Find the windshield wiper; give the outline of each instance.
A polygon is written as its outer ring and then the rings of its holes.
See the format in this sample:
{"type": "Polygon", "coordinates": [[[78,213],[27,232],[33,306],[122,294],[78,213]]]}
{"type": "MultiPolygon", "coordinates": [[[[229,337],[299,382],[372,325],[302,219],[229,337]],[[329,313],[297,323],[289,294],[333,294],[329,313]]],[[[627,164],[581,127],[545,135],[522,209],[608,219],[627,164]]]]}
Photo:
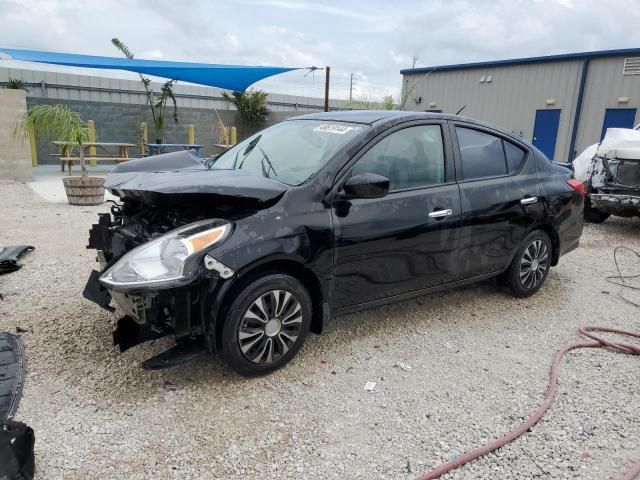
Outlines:
{"type": "MultiPolygon", "coordinates": [[[[255,147],[260,140],[262,135],[258,135],[257,137],[250,142],[249,143],[245,149],[243,153],[243,159],[239,166],[238,165],[238,169],[242,169],[244,162],[249,154],[255,147]]],[[[235,168],[235,161],[234,163],[234,170],[235,168]]]]}
{"type": "Polygon", "coordinates": [[[269,175],[269,171],[272,170],[274,174],[274,175],[279,176],[278,175],[273,165],[268,156],[262,147],[258,146],[259,149],[263,155],[262,164],[262,168],[263,174],[266,178],[270,178],[269,175]],[[265,161],[265,159],[270,169],[266,169],[264,165],[265,161]]]}

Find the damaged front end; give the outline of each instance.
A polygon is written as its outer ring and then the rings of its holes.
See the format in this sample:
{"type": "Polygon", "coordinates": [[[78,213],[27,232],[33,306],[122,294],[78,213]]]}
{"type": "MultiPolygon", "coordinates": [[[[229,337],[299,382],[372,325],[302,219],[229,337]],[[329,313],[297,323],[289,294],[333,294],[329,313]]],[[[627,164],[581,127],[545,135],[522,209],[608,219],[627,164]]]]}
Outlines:
{"type": "Polygon", "coordinates": [[[233,181],[222,174],[199,168],[164,171],[153,171],[153,162],[134,160],[115,168],[105,181],[105,186],[123,202],[113,205],[110,213],[100,214],[98,222],[90,230],[87,248],[96,250],[99,269],[92,272],[83,293],[84,297],[111,311],[115,311],[114,302],[124,314],[113,332],[114,344],[123,352],[140,343],[169,335],[176,337],[176,348],[144,363],[147,368],[163,368],[187,361],[211,349],[207,342],[208,319],[203,310],[204,300],[214,283],[230,278],[235,272],[209,254],[214,246],[225,241],[233,232],[235,220],[273,204],[283,194],[282,190],[265,183],[253,187],[257,190],[251,196],[251,187],[242,189],[242,196],[233,192],[248,182],[257,183],[252,179],[241,175],[233,181]],[[136,171],[136,162],[140,162],[140,170],[136,171]]]}
{"type": "Polygon", "coordinates": [[[637,158],[614,158],[598,157],[594,158],[594,173],[591,180],[592,193],[590,195],[591,206],[596,209],[609,214],[625,217],[640,216],[640,149],[633,155],[637,158]]]}
{"type": "MultiPolygon", "coordinates": [[[[204,353],[204,344],[193,340],[204,336],[205,330],[198,300],[213,276],[203,265],[203,259],[189,246],[183,247],[182,242],[188,241],[189,235],[160,233],[169,226],[175,226],[166,220],[151,230],[145,229],[145,223],[132,221],[133,217],[124,216],[121,208],[114,206],[111,214],[101,214],[98,223],[91,227],[88,247],[96,250],[100,269],[92,272],[82,295],[110,311],[114,311],[112,300],[124,314],[118,321],[113,334],[114,345],[122,352],[141,343],[168,335],[173,335],[178,343],[188,342],[204,353]],[[183,266],[178,262],[189,255],[193,256],[183,266]],[[171,269],[171,262],[175,268],[171,269]]],[[[216,229],[227,230],[226,221],[213,220],[203,222],[189,223],[173,231],[199,234],[216,229]]]]}
{"type": "Polygon", "coordinates": [[[576,169],[576,177],[587,181],[589,186],[589,208],[606,216],[611,215],[626,217],[640,216],[640,131],[628,129],[609,129],[600,145],[591,147],[573,162],[576,169]],[[584,155],[591,149],[591,154],[584,155]]]}

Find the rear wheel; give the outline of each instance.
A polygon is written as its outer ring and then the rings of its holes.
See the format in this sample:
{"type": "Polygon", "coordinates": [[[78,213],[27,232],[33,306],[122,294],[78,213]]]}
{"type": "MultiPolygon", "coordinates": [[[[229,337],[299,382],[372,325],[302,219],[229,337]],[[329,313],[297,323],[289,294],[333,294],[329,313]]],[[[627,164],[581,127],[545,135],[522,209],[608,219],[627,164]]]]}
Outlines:
{"type": "Polygon", "coordinates": [[[536,230],[528,235],[516,253],[505,275],[506,282],[509,287],[512,294],[517,297],[527,297],[537,292],[542,286],[546,280],[550,269],[552,256],[552,249],[551,242],[547,234],[541,230],[536,230]]]}
{"type": "Polygon", "coordinates": [[[222,337],[222,356],[232,369],[245,376],[265,374],[284,366],[300,349],[308,333],[311,321],[312,310],[310,297],[305,287],[296,279],[290,276],[281,274],[272,274],[250,282],[233,301],[228,311],[223,328],[222,337]]]}

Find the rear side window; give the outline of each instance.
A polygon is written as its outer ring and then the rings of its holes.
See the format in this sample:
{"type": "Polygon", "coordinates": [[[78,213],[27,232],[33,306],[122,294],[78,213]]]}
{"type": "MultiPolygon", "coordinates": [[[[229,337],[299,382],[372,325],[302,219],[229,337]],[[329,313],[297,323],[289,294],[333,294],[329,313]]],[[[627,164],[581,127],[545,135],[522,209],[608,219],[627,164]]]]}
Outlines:
{"type": "Polygon", "coordinates": [[[526,154],[524,150],[509,142],[503,140],[504,147],[509,173],[513,173],[519,170],[525,158],[526,154]]]}
{"type": "Polygon", "coordinates": [[[462,175],[465,180],[506,175],[507,169],[504,150],[502,144],[502,139],[493,135],[467,128],[457,127],[456,132],[459,146],[462,165],[462,175]]]}

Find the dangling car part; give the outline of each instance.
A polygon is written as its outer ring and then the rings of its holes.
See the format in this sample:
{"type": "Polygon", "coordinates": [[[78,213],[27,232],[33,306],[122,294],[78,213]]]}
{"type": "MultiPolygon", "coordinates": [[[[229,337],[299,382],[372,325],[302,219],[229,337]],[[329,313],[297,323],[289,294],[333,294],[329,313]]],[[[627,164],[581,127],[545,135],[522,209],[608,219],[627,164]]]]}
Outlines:
{"type": "Polygon", "coordinates": [[[35,436],[32,428],[21,422],[0,419],[0,479],[5,480],[29,480],[33,479],[35,471],[35,459],[34,454],[35,436]]]}
{"type": "Polygon", "coordinates": [[[15,246],[10,246],[0,247],[0,275],[10,273],[19,270],[22,266],[18,263],[18,259],[28,252],[33,251],[36,247],[25,245],[17,245],[15,246]]]}
{"type": "Polygon", "coordinates": [[[6,332],[0,332],[0,419],[12,418],[16,412],[19,401],[22,395],[25,373],[24,368],[24,351],[19,337],[6,332]]]}
{"type": "Polygon", "coordinates": [[[626,217],[640,216],[640,125],[634,129],[624,129],[612,128],[608,129],[602,142],[598,145],[593,145],[589,147],[574,160],[574,165],[576,177],[584,181],[588,186],[588,195],[585,207],[585,217],[588,221],[599,223],[605,220],[611,215],[626,217]]]}
{"type": "Polygon", "coordinates": [[[247,375],[263,374],[285,365],[300,349],[309,331],[320,333],[325,323],[334,316],[498,276],[515,296],[526,297],[538,291],[561,256],[577,247],[582,230],[583,187],[567,168],[555,164],[521,138],[467,118],[439,114],[388,112],[333,112],[290,119],[255,134],[211,161],[201,162],[185,151],[121,163],[106,177],[105,187],[121,200],[91,228],[88,248],[96,249],[99,268],[91,274],[83,295],[108,310],[117,305],[121,315],[112,338],[122,352],[140,343],[171,334],[177,345],[142,364],[147,368],[164,368],[217,352],[237,372],[247,375]]]}

